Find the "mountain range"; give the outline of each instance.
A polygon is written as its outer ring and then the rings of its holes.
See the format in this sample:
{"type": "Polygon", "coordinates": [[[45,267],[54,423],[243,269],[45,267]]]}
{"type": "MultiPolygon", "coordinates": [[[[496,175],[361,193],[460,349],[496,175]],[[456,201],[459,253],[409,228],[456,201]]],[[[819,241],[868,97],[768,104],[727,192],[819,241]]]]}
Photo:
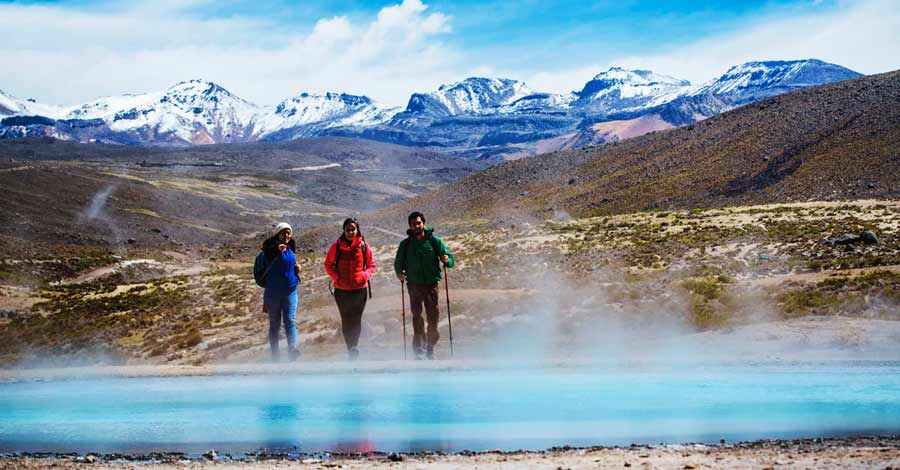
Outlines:
{"type": "Polygon", "coordinates": [[[850,79],[862,75],[840,66],[813,59],[788,61],[749,62],[732,67],[721,77],[701,85],[649,71],[612,68],[595,76],[580,90],[565,94],[539,93],[518,80],[474,77],[441,86],[433,92],[412,94],[405,108],[391,108],[367,97],[342,93],[301,93],[271,106],[260,106],[240,98],[215,83],[202,80],[185,81],[160,92],[99,98],[88,103],[67,107],[49,105],[17,98],[0,91],[0,138],[47,136],[65,140],[133,145],[183,145],[267,141],[284,141],[313,136],[344,136],[439,149],[469,157],[488,159],[512,159],[523,155],[625,139],[651,131],[690,124],[755,101],[805,87],[850,79]]]}
{"type": "MultiPolygon", "coordinates": [[[[489,220],[501,226],[519,220],[594,216],[637,212],[811,201],[865,199],[891,199],[899,197],[900,153],[900,71],[896,71],[807,88],[760,100],[726,113],[666,132],[650,133],[621,142],[557,151],[530,158],[501,163],[416,198],[405,201],[372,216],[374,220],[399,218],[412,210],[421,210],[441,223],[462,220],[489,220]]],[[[829,221],[838,231],[845,221],[829,221]]],[[[799,241],[812,234],[796,234],[799,241]]]]}

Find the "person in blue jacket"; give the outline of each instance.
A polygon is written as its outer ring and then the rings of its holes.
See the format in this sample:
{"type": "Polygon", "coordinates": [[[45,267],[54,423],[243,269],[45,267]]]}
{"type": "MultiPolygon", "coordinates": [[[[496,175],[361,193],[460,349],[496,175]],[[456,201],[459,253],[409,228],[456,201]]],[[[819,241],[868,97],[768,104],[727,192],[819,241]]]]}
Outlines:
{"type": "Polygon", "coordinates": [[[291,227],[288,223],[282,222],[277,225],[272,236],[264,241],[262,249],[266,256],[267,262],[267,270],[263,300],[264,305],[263,310],[268,313],[269,323],[269,330],[268,337],[273,360],[277,360],[279,356],[279,330],[283,322],[288,346],[288,356],[290,360],[295,360],[300,354],[297,344],[296,313],[298,302],[298,296],[297,289],[299,282],[300,265],[296,257],[296,245],[291,227]]]}

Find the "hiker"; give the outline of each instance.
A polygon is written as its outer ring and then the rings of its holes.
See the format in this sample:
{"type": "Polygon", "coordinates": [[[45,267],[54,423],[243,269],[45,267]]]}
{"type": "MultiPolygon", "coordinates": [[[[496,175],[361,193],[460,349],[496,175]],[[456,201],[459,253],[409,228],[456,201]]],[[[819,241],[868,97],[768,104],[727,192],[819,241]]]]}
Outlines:
{"type": "Polygon", "coordinates": [[[297,287],[300,281],[299,274],[301,269],[296,257],[296,245],[291,227],[288,223],[282,222],[277,225],[272,236],[264,241],[262,249],[267,261],[265,284],[263,312],[268,313],[269,323],[269,332],[268,337],[273,360],[277,360],[279,356],[279,332],[282,322],[285,330],[288,347],[288,356],[290,360],[295,360],[300,354],[297,345],[296,314],[298,303],[297,287]]]}
{"type": "Polygon", "coordinates": [[[359,356],[358,345],[361,328],[361,318],[368,298],[372,293],[368,282],[376,269],[371,248],[365,241],[357,219],[349,218],[342,223],[342,234],[329,248],[324,263],[325,270],[333,282],[333,294],[341,317],[342,331],[350,360],[354,360],[359,356]]]}
{"type": "Polygon", "coordinates": [[[433,228],[425,226],[425,216],[419,212],[412,212],[408,218],[408,237],[400,243],[394,262],[395,273],[401,282],[407,282],[414,328],[413,347],[417,359],[425,358],[434,359],[434,347],[439,338],[438,327],[439,316],[438,303],[438,283],[442,278],[442,264],[448,267],[453,267],[454,259],[447,247],[433,232],[433,228]],[[427,319],[427,334],[422,315],[423,304],[427,319]]]}

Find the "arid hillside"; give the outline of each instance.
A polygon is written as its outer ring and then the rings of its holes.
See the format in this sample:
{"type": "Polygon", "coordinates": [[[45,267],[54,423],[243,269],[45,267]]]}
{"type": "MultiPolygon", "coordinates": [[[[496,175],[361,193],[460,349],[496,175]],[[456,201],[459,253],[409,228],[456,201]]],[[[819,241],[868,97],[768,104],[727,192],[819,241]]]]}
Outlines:
{"type": "Polygon", "coordinates": [[[211,248],[266,231],[274,222],[287,219],[302,229],[398,202],[482,168],[483,164],[468,162],[440,154],[402,146],[342,138],[316,138],[273,144],[224,145],[173,149],[80,144],[48,139],[25,139],[0,141],[0,254],[29,257],[74,256],[97,252],[123,254],[134,249],[171,249],[180,246],[211,248]]]}
{"type": "Polygon", "coordinates": [[[488,216],[512,211],[542,218],[565,214],[577,217],[648,210],[666,210],[741,204],[885,197],[900,197],[900,72],[891,72],[802,90],[760,101],[683,128],[655,132],[619,143],[558,152],[501,164],[379,214],[393,219],[416,207],[442,219],[488,216]]]}

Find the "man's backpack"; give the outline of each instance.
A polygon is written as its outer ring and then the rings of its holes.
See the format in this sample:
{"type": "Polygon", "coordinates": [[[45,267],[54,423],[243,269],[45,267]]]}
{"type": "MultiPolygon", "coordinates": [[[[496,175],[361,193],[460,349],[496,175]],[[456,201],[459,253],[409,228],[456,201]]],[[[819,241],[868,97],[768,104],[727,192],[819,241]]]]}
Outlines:
{"type": "MultiPolygon", "coordinates": [[[[360,247],[362,251],[363,266],[363,270],[366,271],[368,267],[367,262],[367,255],[368,245],[363,239],[360,244],[360,247]]],[[[335,261],[333,265],[334,271],[339,273],[338,267],[341,251],[338,245],[335,248],[335,261]]],[[[371,279],[368,283],[368,296],[371,300],[372,294],[371,279]]],[[[331,290],[331,286],[329,284],[329,290],[331,290]]],[[[332,296],[335,294],[331,291],[332,296]]]]}
{"type": "Polygon", "coordinates": [[[258,286],[262,287],[266,287],[266,278],[269,271],[274,264],[269,262],[264,251],[260,251],[257,255],[255,259],[253,272],[255,281],[258,286]]]}

